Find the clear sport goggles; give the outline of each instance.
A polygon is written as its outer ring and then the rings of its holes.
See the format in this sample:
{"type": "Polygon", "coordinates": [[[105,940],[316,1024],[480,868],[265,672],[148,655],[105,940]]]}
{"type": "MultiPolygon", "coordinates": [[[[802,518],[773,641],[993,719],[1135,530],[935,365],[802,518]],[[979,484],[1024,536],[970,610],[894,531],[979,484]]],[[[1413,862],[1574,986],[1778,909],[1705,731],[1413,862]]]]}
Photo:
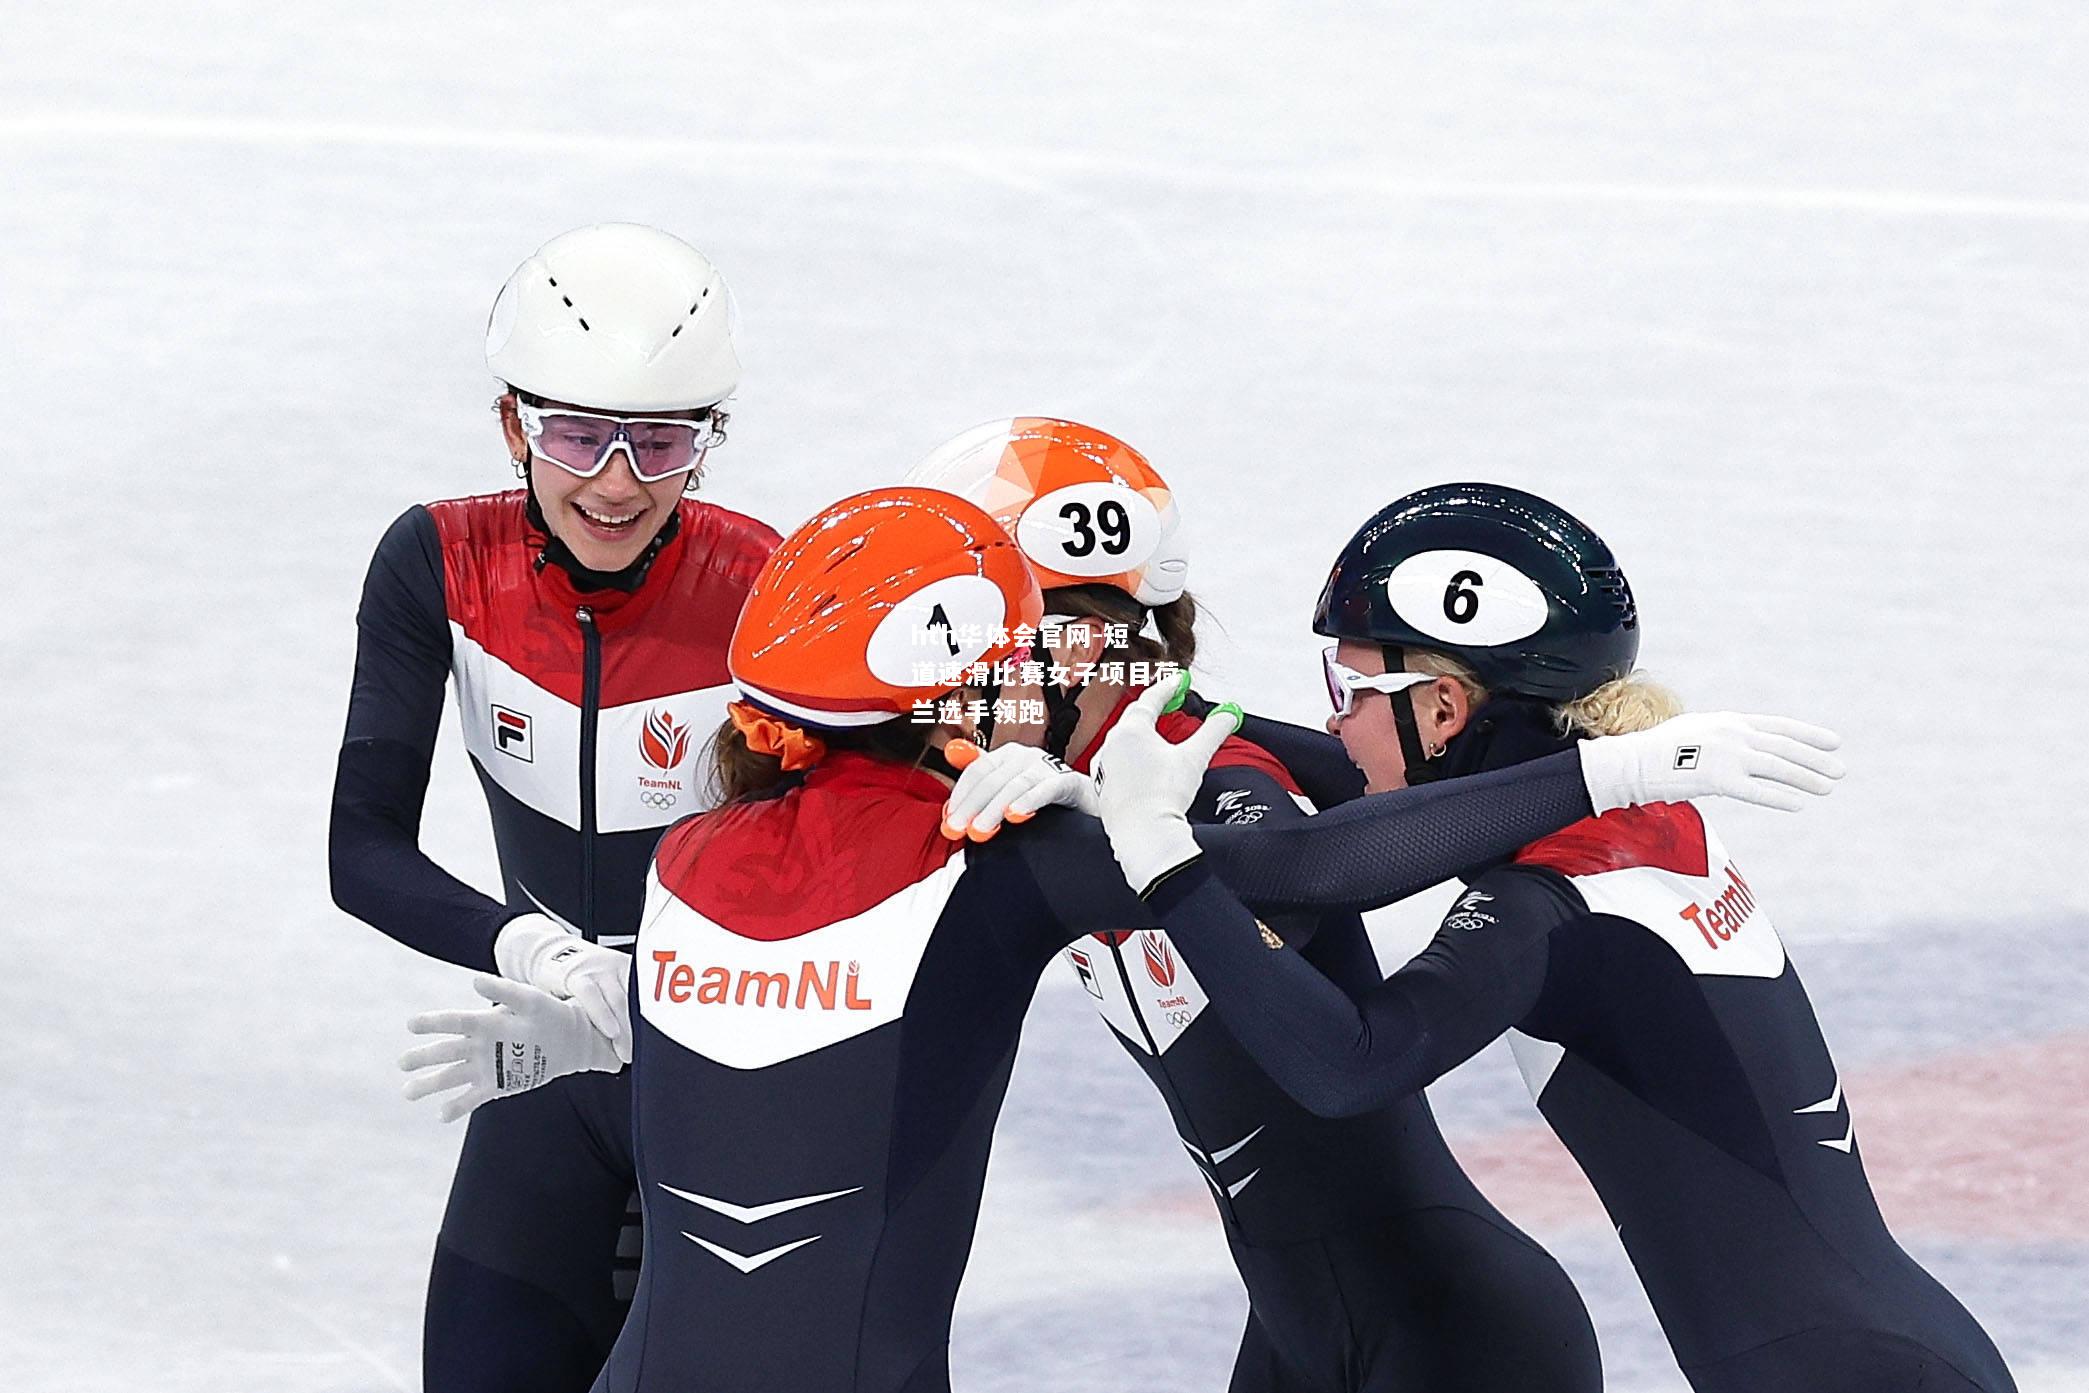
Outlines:
{"type": "Polygon", "coordinates": [[[724,438],[713,413],[698,419],[614,415],[563,408],[540,408],[517,398],[517,416],[533,454],[581,478],[592,478],[603,472],[613,451],[623,450],[633,474],[642,482],[655,483],[697,468],[707,450],[724,438]]]}
{"type": "Polygon", "coordinates": [[[1345,718],[1352,714],[1358,693],[1370,692],[1393,693],[1434,681],[1435,674],[1401,671],[1375,675],[1362,673],[1338,661],[1338,646],[1328,646],[1323,653],[1323,663],[1328,693],[1336,715],[1345,718]]]}

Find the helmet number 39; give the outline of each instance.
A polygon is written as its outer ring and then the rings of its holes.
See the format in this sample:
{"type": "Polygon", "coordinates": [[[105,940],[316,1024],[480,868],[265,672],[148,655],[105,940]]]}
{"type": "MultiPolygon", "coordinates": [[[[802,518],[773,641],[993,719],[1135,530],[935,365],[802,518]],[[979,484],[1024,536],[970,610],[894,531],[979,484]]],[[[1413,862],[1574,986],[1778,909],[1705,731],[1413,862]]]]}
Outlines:
{"type": "Polygon", "coordinates": [[[1061,544],[1067,556],[1084,557],[1094,552],[1099,540],[1104,554],[1120,559],[1129,549],[1132,540],[1130,517],[1119,500],[1105,500],[1094,508],[1091,527],[1089,505],[1078,501],[1068,502],[1060,508],[1059,515],[1068,521],[1075,535],[1061,544]]]}
{"type": "Polygon", "coordinates": [[[1016,535],[1025,554],[1065,576],[1098,579],[1120,575],[1147,564],[1152,559],[1163,533],[1161,514],[1143,493],[1115,482],[1097,480],[1072,484],[1045,494],[1029,506],[1016,523],[1016,535]]]}

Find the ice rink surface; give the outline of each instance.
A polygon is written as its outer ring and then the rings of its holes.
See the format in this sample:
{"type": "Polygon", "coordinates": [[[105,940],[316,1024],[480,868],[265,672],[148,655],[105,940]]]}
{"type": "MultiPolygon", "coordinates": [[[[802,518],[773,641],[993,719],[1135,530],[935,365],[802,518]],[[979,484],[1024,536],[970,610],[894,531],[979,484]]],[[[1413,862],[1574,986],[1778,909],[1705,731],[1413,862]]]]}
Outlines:
{"type": "MultiPolygon", "coordinates": [[[[709,250],[739,293],[747,374],[708,493],[785,528],[981,418],[1040,411],[1093,420],[1142,446],[1184,498],[1211,627],[1205,687],[1296,718],[1322,706],[1308,609],[1333,550],[1374,507],[1421,484],[1484,476],[1557,496],[1606,534],[1633,578],[1647,627],[1643,661],[1699,705],[1790,711],[1842,729],[1853,773],[1838,797],[1798,818],[1726,814],[1724,835],[1772,903],[1842,1066],[1866,1161],[1896,1232],[1988,1325],[2028,1392],[2089,1388],[2089,1201],[2076,1175],[2089,1130],[2089,905],[2081,741],[2089,474],[2089,19],[2078,4],[1140,5],[131,5],[86,1],[11,11],[0,47],[0,383],[8,425],[0,860],[13,988],[0,1058],[0,1385],[17,1392],[415,1389],[421,1286],[459,1135],[397,1098],[405,1015],[466,997],[464,978],[343,917],[327,900],[323,832],[363,567],[384,525],[411,501],[507,486],[480,332],[501,277],[550,234],[606,217],[658,222],[709,250]]],[[[1204,1190],[1147,1086],[1056,970],[1031,1015],[953,1341],[957,1386],[974,1391],[1218,1389],[1245,1309],[1204,1190]]],[[[1620,1393],[1684,1387],[1607,1222],[1494,1050],[1432,1091],[1446,1129],[1489,1194],[1558,1253],[1586,1292],[1620,1393]]],[[[447,866],[495,884],[480,795],[452,735],[440,755],[425,841],[447,866]]]]}

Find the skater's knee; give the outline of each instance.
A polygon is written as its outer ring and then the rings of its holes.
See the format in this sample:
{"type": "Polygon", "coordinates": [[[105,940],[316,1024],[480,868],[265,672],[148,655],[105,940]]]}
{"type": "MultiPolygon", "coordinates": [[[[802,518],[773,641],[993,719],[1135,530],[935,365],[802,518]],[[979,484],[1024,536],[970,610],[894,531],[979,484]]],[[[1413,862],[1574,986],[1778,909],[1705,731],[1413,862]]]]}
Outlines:
{"type": "Polygon", "coordinates": [[[555,1293],[472,1260],[438,1243],[432,1268],[424,1324],[423,1375],[425,1393],[586,1393],[607,1355],[615,1332],[598,1330],[555,1293]]]}

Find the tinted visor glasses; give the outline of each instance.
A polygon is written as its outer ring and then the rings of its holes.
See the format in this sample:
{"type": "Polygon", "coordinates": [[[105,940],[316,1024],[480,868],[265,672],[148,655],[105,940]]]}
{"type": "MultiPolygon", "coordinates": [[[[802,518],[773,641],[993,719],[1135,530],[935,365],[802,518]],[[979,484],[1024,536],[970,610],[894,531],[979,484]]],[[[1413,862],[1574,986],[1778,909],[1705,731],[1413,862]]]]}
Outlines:
{"type": "Polygon", "coordinates": [[[663,417],[630,417],[560,408],[541,408],[517,398],[517,416],[533,454],[581,478],[593,478],[605,468],[612,452],[623,450],[634,475],[642,482],[653,483],[695,470],[708,449],[723,438],[712,414],[694,420],[663,417]]]}
{"type": "Polygon", "coordinates": [[[1353,712],[1358,694],[1366,692],[1393,693],[1437,680],[1435,674],[1402,671],[1376,675],[1362,673],[1339,662],[1336,656],[1339,648],[1330,645],[1323,651],[1323,664],[1328,693],[1336,715],[1344,719],[1353,712]]]}

